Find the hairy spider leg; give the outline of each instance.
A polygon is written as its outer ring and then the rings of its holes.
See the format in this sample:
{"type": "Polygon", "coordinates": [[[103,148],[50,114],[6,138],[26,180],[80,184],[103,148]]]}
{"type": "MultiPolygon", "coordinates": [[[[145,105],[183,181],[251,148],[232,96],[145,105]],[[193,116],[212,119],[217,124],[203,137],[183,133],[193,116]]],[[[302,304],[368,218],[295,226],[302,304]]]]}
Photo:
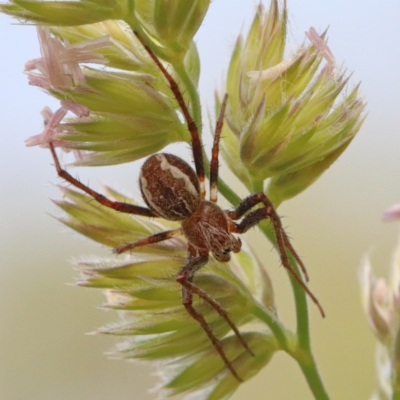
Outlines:
{"type": "Polygon", "coordinates": [[[159,232],[147,237],[134,242],[123,245],[114,249],[114,253],[120,254],[127,251],[137,247],[158,243],[172,238],[178,236],[182,235],[182,228],[177,228],[177,229],[166,231],[159,232]]]}
{"type": "Polygon", "coordinates": [[[223,124],[228,96],[226,93],[222,102],[218,119],[215,130],[214,139],[212,150],[212,156],[210,164],[210,201],[217,202],[218,194],[218,184],[219,162],[219,145],[223,124]]]}
{"type": "Polygon", "coordinates": [[[238,375],[225,353],[221,343],[216,337],[202,315],[193,307],[193,294],[196,294],[209,304],[223,317],[230,327],[234,330],[236,335],[244,347],[253,355],[254,355],[251,351],[233,323],[227,315],[226,311],[213,299],[205,292],[192,283],[195,273],[209,261],[208,253],[195,255],[196,251],[192,246],[189,246],[187,262],[180,270],[176,279],[182,286],[182,303],[191,317],[197,321],[205,333],[231,373],[240,382],[244,382],[238,375]]]}
{"type": "Polygon", "coordinates": [[[287,248],[294,257],[298,263],[302,271],[306,281],[309,280],[307,272],[305,267],[302,261],[294,249],[289,240],[281,224],[280,218],[268,197],[262,192],[258,192],[250,195],[241,201],[239,205],[233,210],[229,210],[225,211],[229,218],[233,220],[237,220],[241,218],[244,214],[256,205],[262,203],[268,208],[270,208],[274,218],[278,221],[279,231],[281,232],[281,236],[284,243],[287,248]]]}
{"type": "Polygon", "coordinates": [[[183,114],[189,131],[191,135],[193,157],[196,171],[200,184],[201,195],[202,199],[205,199],[205,180],[204,165],[202,144],[200,138],[197,126],[190,113],[183,98],[183,96],[176,81],[172,77],[158,58],[146,43],[137,31],[133,32],[144,48],[167,80],[171,90],[175,97],[183,114]]]}
{"type": "Polygon", "coordinates": [[[58,175],[76,187],[80,189],[91,196],[99,203],[105,206],[113,209],[120,212],[144,216],[153,217],[160,217],[151,210],[147,208],[127,203],[117,201],[113,201],[104,196],[85,185],[77,179],[72,176],[65,170],[61,166],[55,150],[53,142],[49,142],[49,146],[54,160],[55,165],[58,175]]]}
{"type": "MultiPolygon", "coordinates": [[[[225,320],[235,334],[238,339],[244,348],[248,351],[250,355],[255,356],[255,355],[250,348],[235,325],[229,317],[225,309],[215,300],[199,287],[192,283],[192,280],[188,280],[184,282],[179,282],[189,291],[196,294],[206,302],[213,308],[217,311],[220,316],[225,320]]],[[[178,281],[179,275],[177,279],[178,281]]]]}
{"type": "Polygon", "coordinates": [[[298,263],[307,281],[308,277],[305,267],[300,258],[290,243],[288,238],[282,226],[280,218],[267,196],[262,191],[249,196],[242,201],[235,210],[229,211],[225,211],[230,219],[236,220],[242,217],[246,212],[259,203],[263,203],[264,207],[258,209],[246,215],[240,223],[230,225],[230,231],[238,233],[244,233],[252,227],[253,227],[263,220],[269,218],[272,222],[277,242],[279,252],[282,264],[305,291],[317,306],[322,316],[325,317],[324,310],[319,302],[290,264],[287,256],[286,251],[290,252],[298,263]]]}

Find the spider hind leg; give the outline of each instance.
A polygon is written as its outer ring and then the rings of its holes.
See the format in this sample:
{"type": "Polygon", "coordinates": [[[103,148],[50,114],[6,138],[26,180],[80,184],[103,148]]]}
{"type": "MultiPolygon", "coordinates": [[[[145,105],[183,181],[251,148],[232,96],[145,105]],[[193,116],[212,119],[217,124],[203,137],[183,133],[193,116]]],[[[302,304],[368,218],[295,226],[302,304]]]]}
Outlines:
{"type": "Polygon", "coordinates": [[[255,355],[248,346],[235,325],[229,317],[227,313],[220,304],[199,287],[192,283],[195,273],[202,267],[207,264],[209,258],[207,253],[194,255],[195,249],[190,245],[188,260],[185,265],[181,268],[176,279],[182,286],[182,303],[191,317],[199,323],[205,333],[231,373],[240,382],[244,381],[240,378],[227,357],[224,351],[221,343],[214,334],[204,318],[193,306],[193,294],[196,294],[212,307],[228,324],[233,331],[240,342],[247,351],[253,356],[255,355]]]}
{"type": "Polygon", "coordinates": [[[276,238],[277,245],[282,264],[290,274],[299,284],[316,305],[324,318],[325,316],[324,310],[318,300],[306,285],[298,274],[290,264],[287,254],[288,251],[297,262],[304,276],[306,281],[308,281],[308,275],[305,267],[299,256],[291,244],[282,225],[280,218],[268,197],[262,191],[251,195],[246,198],[239,204],[235,210],[230,211],[226,211],[227,216],[232,220],[237,220],[244,216],[240,223],[231,223],[229,226],[231,231],[241,234],[253,227],[263,220],[269,218],[272,223],[276,238]],[[263,203],[264,207],[258,209],[246,215],[246,212],[259,203],[263,203]]]}

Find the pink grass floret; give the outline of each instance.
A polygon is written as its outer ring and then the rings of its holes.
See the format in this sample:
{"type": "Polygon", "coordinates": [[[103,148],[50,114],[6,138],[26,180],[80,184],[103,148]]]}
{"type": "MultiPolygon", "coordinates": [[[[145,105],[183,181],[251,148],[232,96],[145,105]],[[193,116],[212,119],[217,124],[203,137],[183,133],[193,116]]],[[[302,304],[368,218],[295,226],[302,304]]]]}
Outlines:
{"type": "Polygon", "coordinates": [[[74,44],[70,44],[67,40],[61,41],[61,39],[52,35],[50,29],[46,27],[38,27],[37,29],[42,57],[29,61],[25,65],[25,69],[29,74],[29,83],[47,90],[51,88],[59,89],[74,87],[85,83],[85,77],[80,65],[82,63],[88,63],[105,64],[109,61],[103,55],[92,53],[95,51],[111,45],[109,36],[103,37],[81,42],[74,44]]]}
{"type": "Polygon", "coordinates": [[[35,135],[30,137],[25,140],[25,144],[29,147],[38,145],[43,147],[47,147],[49,142],[54,140],[54,136],[57,132],[57,129],[62,120],[68,112],[63,106],[54,113],[46,106],[41,113],[44,119],[45,128],[42,133],[35,135]]]}
{"type": "Polygon", "coordinates": [[[332,52],[328,46],[325,40],[316,32],[315,28],[311,27],[308,31],[305,32],[307,37],[329,64],[334,65],[336,64],[335,58],[332,52]]]}

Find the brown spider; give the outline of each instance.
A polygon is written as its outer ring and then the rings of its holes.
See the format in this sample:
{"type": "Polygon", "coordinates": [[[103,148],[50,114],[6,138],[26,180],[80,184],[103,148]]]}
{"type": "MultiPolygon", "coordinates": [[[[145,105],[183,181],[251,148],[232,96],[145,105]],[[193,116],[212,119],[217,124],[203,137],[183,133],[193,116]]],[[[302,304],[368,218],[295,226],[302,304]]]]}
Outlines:
{"type": "Polygon", "coordinates": [[[215,131],[210,170],[210,200],[205,200],[205,184],[203,154],[197,127],[189,112],[177,83],[173,79],[163,65],[135,31],[137,37],[163,74],[180,106],[192,138],[192,149],[196,172],[182,159],[172,154],[162,153],[150,156],[142,167],[139,180],[142,196],[148,208],[117,201],[112,201],[81,183],[61,167],[52,142],[49,145],[59,176],[91,196],[100,204],[120,212],[156,218],[161,217],[171,221],[180,221],[181,228],[160,232],[135,242],[124,245],[115,249],[115,253],[120,254],[136,247],[160,242],[183,234],[188,242],[188,253],[187,260],[178,273],[176,280],[182,287],[182,303],[188,312],[201,326],[229,370],[238,381],[242,381],[228,359],[220,342],[215,336],[204,318],[193,306],[193,294],[196,294],[212,307],[228,324],[242,345],[250,354],[254,355],[223,307],[204,291],[193,283],[195,273],[208,262],[210,251],[218,262],[229,262],[231,252],[238,253],[241,248],[241,241],[231,233],[242,234],[268,217],[272,223],[282,264],[316,304],[324,317],[324,312],[318,301],[289,263],[287,252],[291,254],[299,264],[306,280],[308,279],[305,267],[291,244],[282,226],[280,218],[266,195],[262,192],[252,194],[243,200],[234,210],[224,211],[217,204],[217,195],[219,143],[228,95],[224,97],[215,131]],[[263,206],[247,214],[252,208],[259,204],[263,206]]]}

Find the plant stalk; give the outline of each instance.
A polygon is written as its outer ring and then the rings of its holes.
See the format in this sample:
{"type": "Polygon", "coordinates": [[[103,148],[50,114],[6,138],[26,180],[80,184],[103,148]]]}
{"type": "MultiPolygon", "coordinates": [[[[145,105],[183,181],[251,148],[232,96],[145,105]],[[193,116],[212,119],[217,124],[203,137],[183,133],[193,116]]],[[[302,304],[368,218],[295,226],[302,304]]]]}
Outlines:
{"type": "MultiPolygon", "coordinates": [[[[320,375],[311,349],[311,345],[309,327],[309,317],[307,304],[306,293],[290,274],[288,273],[293,292],[296,310],[297,330],[294,340],[297,341],[297,346],[293,347],[288,340],[288,330],[281,325],[276,325],[276,321],[261,308],[254,309],[252,313],[269,326],[272,331],[284,350],[297,361],[316,400],[330,400],[320,375]]],[[[233,192],[231,188],[220,180],[219,189],[223,196],[235,206],[242,200],[233,192]]],[[[264,221],[259,224],[259,227],[266,238],[276,247],[276,238],[271,225],[264,221]]],[[[300,277],[300,271],[298,265],[290,254],[288,254],[290,265],[300,277]]],[[[254,182],[252,188],[256,191],[260,191],[263,189],[260,183],[254,182]]],[[[400,400],[400,397],[395,399],[400,400]]]]}

